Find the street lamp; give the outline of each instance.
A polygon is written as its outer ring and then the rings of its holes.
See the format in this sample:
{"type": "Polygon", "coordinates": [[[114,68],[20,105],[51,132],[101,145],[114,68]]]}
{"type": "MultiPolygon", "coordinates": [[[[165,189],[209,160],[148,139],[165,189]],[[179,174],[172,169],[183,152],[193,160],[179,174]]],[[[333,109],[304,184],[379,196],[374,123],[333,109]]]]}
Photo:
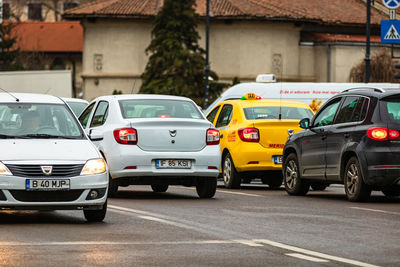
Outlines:
{"type": "Polygon", "coordinates": [[[367,0],[367,14],[366,33],[366,46],[365,65],[365,83],[369,83],[370,77],[370,60],[371,62],[370,53],[370,27],[371,7],[371,0],[367,0]]]}
{"type": "Polygon", "coordinates": [[[206,109],[208,105],[209,91],[209,73],[210,69],[209,64],[209,23],[210,21],[209,14],[210,0],[207,0],[206,3],[206,53],[205,72],[205,92],[204,109],[206,109]]]}

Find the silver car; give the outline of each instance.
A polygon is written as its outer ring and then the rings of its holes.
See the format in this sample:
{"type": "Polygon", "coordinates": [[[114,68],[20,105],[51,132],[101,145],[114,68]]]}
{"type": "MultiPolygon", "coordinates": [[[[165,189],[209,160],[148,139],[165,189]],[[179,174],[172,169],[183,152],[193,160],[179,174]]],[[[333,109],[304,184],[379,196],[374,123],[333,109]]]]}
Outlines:
{"type": "Polygon", "coordinates": [[[170,185],[196,186],[197,192],[200,198],[210,198],[214,196],[220,167],[220,160],[219,131],[207,120],[193,100],[183,97],[156,95],[118,95],[114,96],[104,96],[93,100],[80,116],[79,120],[87,133],[104,157],[109,167],[110,179],[110,185],[109,196],[116,195],[119,186],[138,185],[151,185],[154,192],[165,192],[170,185]]]}
{"type": "Polygon", "coordinates": [[[48,95],[28,94],[12,94],[0,93],[0,201],[0,209],[56,210],[61,209],[76,209],[83,210],[86,219],[91,222],[98,222],[103,220],[106,214],[107,206],[107,201],[108,176],[106,163],[96,148],[86,135],[76,118],[68,107],[60,98],[48,95]]]}

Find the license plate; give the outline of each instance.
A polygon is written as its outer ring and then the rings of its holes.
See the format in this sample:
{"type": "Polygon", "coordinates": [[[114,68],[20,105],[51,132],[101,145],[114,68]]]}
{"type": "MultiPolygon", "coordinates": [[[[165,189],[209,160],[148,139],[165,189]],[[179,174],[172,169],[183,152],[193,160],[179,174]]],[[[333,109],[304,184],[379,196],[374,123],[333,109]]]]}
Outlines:
{"type": "Polygon", "coordinates": [[[168,169],[190,169],[191,167],[191,161],[189,160],[175,160],[169,159],[167,160],[156,160],[156,168],[159,169],[165,168],[168,169]]]}
{"type": "Polygon", "coordinates": [[[274,156],[274,163],[277,164],[282,164],[282,156],[274,156]]]}
{"type": "Polygon", "coordinates": [[[52,191],[59,190],[69,190],[70,188],[70,180],[68,179],[26,179],[26,190],[40,190],[46,191],[54,190],[52,191]]]}

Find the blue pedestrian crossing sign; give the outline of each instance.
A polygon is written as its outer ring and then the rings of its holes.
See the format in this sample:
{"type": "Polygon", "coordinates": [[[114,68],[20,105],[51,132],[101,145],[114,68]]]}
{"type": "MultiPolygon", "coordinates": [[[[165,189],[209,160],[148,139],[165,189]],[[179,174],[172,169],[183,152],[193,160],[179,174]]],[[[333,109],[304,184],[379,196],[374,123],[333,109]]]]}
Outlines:
{"type": "Polygon", "coordinates": [[[400,7],[400,0],[383,0],[383,3],[387,8],[392,9],[398,9],[396,8],[400,7]]]}
{"type": "Polygon", "coordinates": [[[390,43],[394,44],[396,43],[400,43],[400,20],[382,20],[381,23],[381,43],[390,43]]]}

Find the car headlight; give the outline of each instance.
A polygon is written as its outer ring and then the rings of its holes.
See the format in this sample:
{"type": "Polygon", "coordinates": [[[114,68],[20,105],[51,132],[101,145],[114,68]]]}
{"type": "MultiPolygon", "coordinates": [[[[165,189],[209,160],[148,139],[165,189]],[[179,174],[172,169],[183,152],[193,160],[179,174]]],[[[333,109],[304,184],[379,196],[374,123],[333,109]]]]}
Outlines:
{"type": "Polygon", "coordinates": [[[91,159],[87,161],[83,168],[81,172],[81,175],[87,175],[100,174],[105,172],[106,170],[106,164],[104,160],[102,159],[91,159]]]}
{"type": "Polygon", "coordinates": [[[1,162],[0,163],[0,176],[12,175],[12,174],[6,166],[1,162]]]}

